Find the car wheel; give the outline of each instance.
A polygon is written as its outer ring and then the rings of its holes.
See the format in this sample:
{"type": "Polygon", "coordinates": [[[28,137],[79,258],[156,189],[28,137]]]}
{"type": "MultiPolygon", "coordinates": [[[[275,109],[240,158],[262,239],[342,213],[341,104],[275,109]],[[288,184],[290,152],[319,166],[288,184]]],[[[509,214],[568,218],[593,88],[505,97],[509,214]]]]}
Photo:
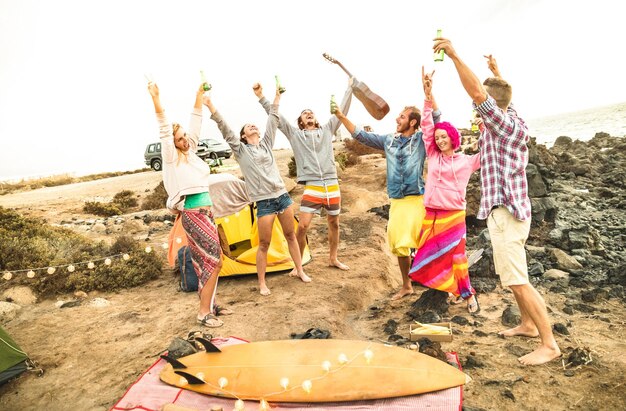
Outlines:
{"type": "Polygon", "coordinates": [[[210,158],[210,159],[214,160],[218,160],[219,157],[217,153],[215,152],[211,152],[209,156],[210,158]]]}
{"type": "Polygon", "coordinates": [[[151,165],[153,170],[155,171],[159,171],[162,169],[162,165],[161,160],[157,159],[153,160],[151,165]]]}

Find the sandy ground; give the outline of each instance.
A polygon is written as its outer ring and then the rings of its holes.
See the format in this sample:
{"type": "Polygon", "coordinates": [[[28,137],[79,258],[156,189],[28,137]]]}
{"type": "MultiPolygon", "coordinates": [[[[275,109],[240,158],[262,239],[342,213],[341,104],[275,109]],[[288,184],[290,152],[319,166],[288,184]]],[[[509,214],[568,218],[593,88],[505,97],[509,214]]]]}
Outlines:
{"type": "MultiPolygon", "coordinates": [[[[186,337],[189,331],[200,329],[195,319],[198,302],[196,293],[180,293],[170,270],[165,270],[161,278],[137,288],[114,293],[89,293],[89,299],[100,297],[110,301],[109,307],[96,308],[87,304],[63,309],[55,308],[55,300],[42,300],[22,308],[17,317],[1,323],[20,345],[46,372],[41,377],[29,372],[0,388],[0,410],[105,410],[113,406],[126,390],[158,357],[174,337],[186,337]]],[[[328,267],[328,246],[325,219],[315,217],[309,236],[313,259],[305,268],[314,282],[305,284],[284,274],[269,274],[270,297],[259,296],[255,276],[220,279],[218,300],[236,313],[224,318],[224,327],[210,330],[214,336],[236,336],[251,341],[288,339],[291,332],[303,332],[311,327],[330,329],[333,338],[387,340],[383,325],[390,319],[400,322],[397,333],[408,337],[410,320],[405,314],[424,288],[416,287],[417,295],[393,303],[389,298],[401,282],[396,260],[387,250],[385,232],[386,220],[366,210],[388,203],[385,188],[385,160],[377,154],[364,157],[362,163],[343,172],[341,186],[343,201],[340,259],[352,268],[348,272],[328,267]]],[[[502,339],[495,334],[504,327],[499,323],[502,312],[513,299],[510,292],[498,288],[495,292],[481,295],[482,313],[476,318],[469,317],[463,305],[450,306],[449,317],[460,315],[470,319],[468,326],[454,325],[454,341],[442,344],[444,350],[457,352],[463,364],[471,357],[483,366],[465,368],[473,380],[464,390],[464,406],[475,409],[504,410],[626,409],[624,321],[625,311],[623,304],[613,299],[594,305],[604,313],[598,315],[576,312],[570,316],[563,312],[565,297],[540,289],[548,305],[552,321],[567,324],[570,336],[556,335],[565,356],[577,347],[591,350],[593,361],[589,365],[565,369],[561,359],[539,367],[521,367],[515,358],[536,348],[537,340],[520,338],[502,339]]],[[[44,216],[50,223],[57,223],[74,215],[85,218],[81,210],[83,201],[109,197],[126,188],[144,196],[160,182],[160,173],[147,172],[103,180],[0,196],[0,205],[16,209],[28,215],[44,216]]],[[[285,176],[290,152],[281,151],[276,153],[285,176]]],[[[290,193],[297,204],[302,194],[302,187],[298,186],[290,193]]],[[[67,300],[73,296],[57,296],[67,300]]]]}

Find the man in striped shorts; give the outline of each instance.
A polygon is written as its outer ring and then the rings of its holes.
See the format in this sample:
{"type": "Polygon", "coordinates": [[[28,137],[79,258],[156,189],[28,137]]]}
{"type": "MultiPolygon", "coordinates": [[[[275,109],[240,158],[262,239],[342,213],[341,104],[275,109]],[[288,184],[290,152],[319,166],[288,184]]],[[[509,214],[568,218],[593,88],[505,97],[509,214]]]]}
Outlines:
{"type": "MultiPolygon", "coordinates": [[[[340,126],[340,122],[334,115],[323,127],[319,124],[314,113],[308,109],[304,109],[297,120],[298,127],[292,126],[284,116],[279,115],[280,120],[278,128],[286,136],[292,147],[295,159],[297,171],[297,182],[305,185],[300,208],[297,236],[301,252],[305,250],[307,232],[310,226],[313,216],[321,213],[322,208],[326,209],[328,227],[329,251],[329,266],[336,267],[343,270],[349,270],[348,266],[338,260],[339,232],[339,217],[341,206],[341,200],[332,142],[334,136],[340,126]]],[[[340,105],[342,111],[347,112],[350,106],[352,95],[353,78],[351,78],[347,89],[340,105]]],[[[258,101],[269,114],[270,102],[261,94],[258,101]]]]}

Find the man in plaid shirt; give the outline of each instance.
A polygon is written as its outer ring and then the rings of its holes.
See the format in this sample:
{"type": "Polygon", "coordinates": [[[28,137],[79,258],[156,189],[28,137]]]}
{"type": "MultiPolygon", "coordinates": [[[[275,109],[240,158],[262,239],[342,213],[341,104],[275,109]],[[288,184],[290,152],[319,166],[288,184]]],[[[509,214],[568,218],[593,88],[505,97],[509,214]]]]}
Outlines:
{"type": "Polygon", "coordinates": [[[436,53],[443,49],[454,63],[464,88],[473,101],[474,107],[480,115],[484,125],[479,142],[481,161],[481,203],[477,218],[486,219],[492,244],[494,264],[503,286],[510,287],[520,308],[521,322],[519,326],[500,332],[504,336],[541,337],[541,346],[534,351],[517,359],[524,365],[540,365],[559,357],[561,353],[553,335],[544,300],[529,281],[524,245],[529,233],[531,218],[531,206],[528,194],[525,169],[528,163],[528,151],[527,144],[529,137],[526,125],[511,105],[511,86],[501,78],[495,59],[491,55],[487,56],[489,67],[495,77],[488,78],[482,85],[477,77],[459,57],[448,39],[437,38],[433,47],[436,53]]]}

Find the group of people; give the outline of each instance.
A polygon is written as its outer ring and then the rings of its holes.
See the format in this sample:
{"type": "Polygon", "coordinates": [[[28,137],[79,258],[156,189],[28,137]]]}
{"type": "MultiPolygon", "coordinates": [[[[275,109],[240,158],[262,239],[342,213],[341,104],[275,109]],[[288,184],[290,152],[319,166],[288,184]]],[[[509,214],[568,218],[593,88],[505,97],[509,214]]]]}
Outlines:
{"type": "Polygon", "coordinates": [[[346,117],[351,101],[354,77],[350,81],[341,103],[333,108],[334,116],[322,127],[311,110],[303,109],[294,127],[278,112],[281,90],[277,87],[273,102],[264,97],[260,84],[254,84],[253,90],[269,117],[263,139],[256,125],[244,124],[237,138],[201,86],[197,92],[188,135],[178,124],[168,122],[159,99],[158,87],[153,82],[148,85],[159,123],[164,164],[163,179],[168,196],[167,208],[181,214],[199,281],[200,308],[197,319],[209,328],[223,325],[218,315],[231,312],[215,304],[215,294],[221,262],[219,239],[210,209],[211,199],[208,190],[209,167],[195,155],[204,104],[231,148],[245,178],[251,201],[256,202],[259,233],[257,260],[259,289],[262,296],[271,294],[265,278],[267,254],[275,217],[282,226],[295,268],[290,274],[306,283],[312,280],[302,269],[302,254],[306,245],[306,234],[314,215],[326,209],[330,250],[329,265],[344,270],[350,269],[337,257],[341,199],[331,140],[342,123],[359,143],[385,151],[387,166],[387,191],[391,202],[387,232],[390,250],[397,258],[403,285],[391,299],[397,300],[414,293],[412,281],[450,293],[452,302],[466,301],[468,311],[475,315],[480,309],[475,290],[471,286],[465,249],[466,231],[465,220],[466,188],[472,173],[481,168],[481,199],[478,219],[486,219],[493,249],[494,264],[504,286],[511,288],[521,313],[521,325],[501,332],[503,336],[540,337],[541,346],[518,360],[525,365],[543,364],[561,355],[553,335],[544,300],[529,281],[524,246],[529,233],[531,214],[525,171],[528,160],[528,130],[511,103],[511,86],[501,77],[496,61],[491,55],[486,56],[492,75],[483,84],[459,56],[449,40],[437,37],[433,47],[435,52],[443,51],[454,64],[463,86],[480,118],[479,153],[474,155],[459,154],[460,134],[452,124],[441,121],[441,113],[432,94],[433,74],[422,71],[422,82],[425,98],[423,111],[413,106],[406,106],[397,118],[395,133],[381,135],[359,129],[346,117]],[[272,150],[277,128],[286,136],[292,146],[297,168],[297,181],[305,186],[300,206],[298,228],[294,229],[293,203],[279,174],[272,150]],[[427,179],[423,179],[424,165],[427,158],[427,179]]]}

